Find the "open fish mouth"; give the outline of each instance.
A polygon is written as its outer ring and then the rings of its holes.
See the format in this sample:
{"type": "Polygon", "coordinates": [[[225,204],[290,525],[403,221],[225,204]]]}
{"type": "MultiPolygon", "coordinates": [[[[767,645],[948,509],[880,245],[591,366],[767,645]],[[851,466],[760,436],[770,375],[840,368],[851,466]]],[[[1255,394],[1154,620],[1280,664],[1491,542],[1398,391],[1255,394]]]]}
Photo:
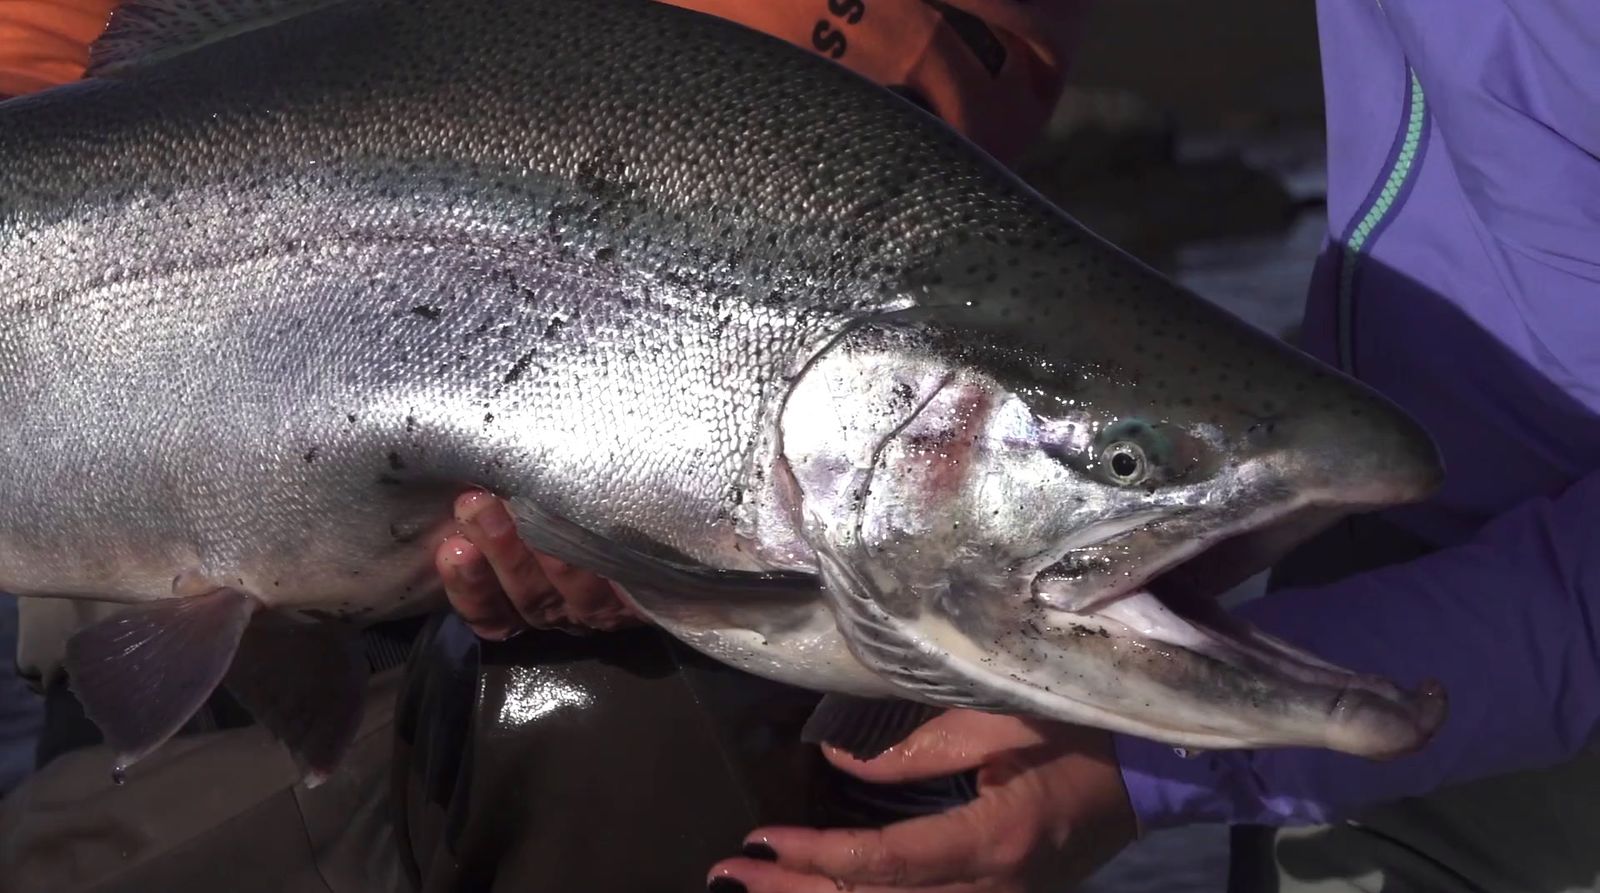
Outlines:
{"type": "MultiPolygon", "coordinates": [[[[1081,636],[1083,628],[1166,658],[1172,672],[1188,678],[1172,678],[1172,687],[1189,689],[1200,703],[1215,700],[1202,691],[1208,684],[1246,694],[1242,700],[1264,720],[1256,732],[1212,731],[1182,718],[1146,717],[1140,735],[1201,749],[1270,746],[1315,746],[1376,759],[1388,759],[1420,749],[1445,720],[1447,704],[1442,685],[1431,679],[1409,692],[1389,680],[1336,666],[1232,617],[1210,600],[1194,599],[1176,603],[1143,589],[1128,593],[1085,618],[1065,619],[1081,636]],[[1287,719],[1282,726],[1268,720],[1287,719]]],[[[1238,698],[1233,705],[1217,704],[1219,711],[1239,708],[1238,698]]]]}
{"type": "MultiPolygon", "coordinates": [[[[1120,643],[1126,652],[1143,656],[1138,665],[1169,691],[1187,692],[1195,705],[1210,704],[1222,721],[1213,723],[1198,710],[1176,710],[1169,716],[1153,713],[1140,719],[1140,734],[1194,748],[1299,745],[1317,746],[1377,759],[1392,758],[1421,748],[1442,724],[1447,706],[1442,686],[1431,680],[1408,692],[1388,679],[1340,667],[1251,626],[1223,609],[1215,596],[1272,565],[1336,517],[1328,512],[1302,510],[1280,513],[1277,522],[1238,530],[1200,553],[1172,558],[1121,574],[1127,584],[1108,590],[1082,611],[1047,610],[1047,624],[1080,639],[1087,634],[1120,643]],[[1221,717],[1232,711],[1234,722],[1221,717]]],[[[1136,526],[1099,544],[1073,549],[1056,567],[1076,563],[1104,570],[1165,530],[1188,525],[1165,519],[1136,526]]]]}

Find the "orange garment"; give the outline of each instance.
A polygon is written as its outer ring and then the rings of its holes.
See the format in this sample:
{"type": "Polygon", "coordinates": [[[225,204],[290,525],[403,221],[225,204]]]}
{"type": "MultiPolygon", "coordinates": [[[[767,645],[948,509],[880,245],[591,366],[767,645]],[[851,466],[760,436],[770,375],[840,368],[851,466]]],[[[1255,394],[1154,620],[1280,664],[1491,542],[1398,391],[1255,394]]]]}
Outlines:
{"type": "Polygon", "coordinates": [[[943,119],[1003,161],[1013,160],[1046,125],[1063,89],[1067,62],[1088,0],[660,0],[731,20],[833,59],[880,84],[908,89],[943,119]]]}
{"type": "MultiPolygon", "coordinates": [[[[831,58],[882,84],[906,90],[963,133],[1002,159],[1010,160],[1034,138],[1048,119],[1063,87],[1065,64],[1086,0],[660,0],[665,2],[732,20],[831,58]]],[[[32,92],[82,77],[90,48],[119,0],[0,0],[0,96],[32,92]]]]}
{"type": "Polygon", "coordinates": [[[104,29],[111,11],[119,0],[0,0],[0,97],[18,95],[48,88],[80,78],[88,64],[90,46],[104,29]]]}

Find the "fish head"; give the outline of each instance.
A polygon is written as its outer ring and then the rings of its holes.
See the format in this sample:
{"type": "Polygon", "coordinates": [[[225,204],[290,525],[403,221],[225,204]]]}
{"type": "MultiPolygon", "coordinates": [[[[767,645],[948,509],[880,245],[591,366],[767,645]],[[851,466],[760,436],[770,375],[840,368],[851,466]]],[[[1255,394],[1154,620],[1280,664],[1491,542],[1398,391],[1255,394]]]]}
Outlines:
{"type": "Polygon", "coordinates": [[[865,322],[836,339],[798,378],[782,413],[783,458],[842,633],[859,660],[914,699],[1080,722],[1195,748],[1314,746],[1374,757],[1404,753],[1423,744],[1443,719],[1443,694],[1430,684],[1418,692],[1340,669],[1230,619],[1208,597],[1264,568],[1287,550],[1346,514],[1424,499],[1439,486],[1443,468],[1431,438],[1413,420],[1378,394],[1125,259],[1120,286],[1100,295],[1052,291],[1045,277],[1022,276],[1039,298],[985,303],[986,294],[1027,292],[977,268],[966,288],[942,278],[943,302],[925,299],[920,311],[865,322]]]}

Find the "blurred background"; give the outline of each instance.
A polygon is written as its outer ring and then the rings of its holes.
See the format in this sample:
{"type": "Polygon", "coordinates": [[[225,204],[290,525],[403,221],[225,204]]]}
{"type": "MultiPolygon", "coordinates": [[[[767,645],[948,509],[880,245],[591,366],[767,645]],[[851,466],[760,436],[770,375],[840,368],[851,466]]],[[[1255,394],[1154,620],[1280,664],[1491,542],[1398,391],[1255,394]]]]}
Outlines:
{"type": "MultiPolygon", "coordinates": [[[[1047,137],[1017,165],[1025,179],[1086,225],[1142,260],[1274,335],[1295,337],[1310,276],[1325,233],[1325,149],[1322,92],[1314,4],[1259,0],[1122,0],[1095,4],[1065,94],[1047,137]]],[[[1217,893],[1227,887],[1227,829],[1201,827],[1154,833],[1122,854],[1083,888],[1094,893],[1217,893]]],[[[1226,598],[1232,604],[1259,595],[1263,580],[1257,577],[1226,598]]]]}

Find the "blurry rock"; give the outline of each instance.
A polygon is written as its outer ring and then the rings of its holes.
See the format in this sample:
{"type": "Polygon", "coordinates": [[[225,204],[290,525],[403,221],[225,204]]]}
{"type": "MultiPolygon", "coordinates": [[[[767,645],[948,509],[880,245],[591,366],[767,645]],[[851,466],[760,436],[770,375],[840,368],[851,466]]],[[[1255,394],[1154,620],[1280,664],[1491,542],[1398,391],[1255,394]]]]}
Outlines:
{"type": "Polygon", "coordinates": [[[1187,158],[1178,151],[1185,139],[1168,116],[1132,94],[1117,90],[1068,89],[1043,137],[1016,164],[1017,172],[1034,187],[1099,234],[1163,271],[1171,272],[1176,250],[1185,243],[1281,233],[1293,220],[1300,203],[1288,192],[1279,176],[1246,163],[1234,152],[1187,158]]]}

